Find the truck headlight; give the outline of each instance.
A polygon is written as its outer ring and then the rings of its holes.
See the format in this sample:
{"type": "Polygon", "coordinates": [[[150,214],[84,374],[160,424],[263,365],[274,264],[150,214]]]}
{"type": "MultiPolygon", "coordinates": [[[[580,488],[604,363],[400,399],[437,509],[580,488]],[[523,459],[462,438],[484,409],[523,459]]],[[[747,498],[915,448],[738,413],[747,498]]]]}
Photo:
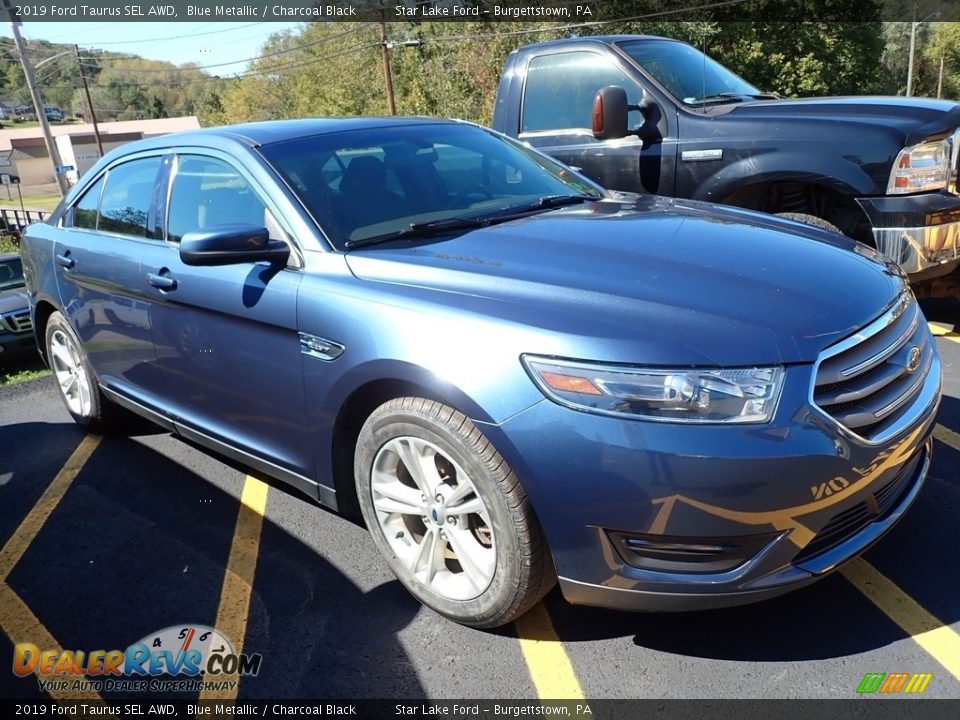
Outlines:
{"type": "Polygon", "coordinates": [[[531,377],[545,395],[562,405],[595,413],[667,422],[706,423],[762,423],[772,420],[779,399],[784,374],[782,367],[739,368],[735,369],[672,369],[614,366],[524,355],[522,361],[531,377]]]}
{"type": "Polygon", "coordinates": [[[900,151],[894,164],[888,184],[887,194],[907,194],[942,189],[947,186],[950,175],[950,141],[946,139],[940,141],[923,143],[906,148],[900,151]]]}

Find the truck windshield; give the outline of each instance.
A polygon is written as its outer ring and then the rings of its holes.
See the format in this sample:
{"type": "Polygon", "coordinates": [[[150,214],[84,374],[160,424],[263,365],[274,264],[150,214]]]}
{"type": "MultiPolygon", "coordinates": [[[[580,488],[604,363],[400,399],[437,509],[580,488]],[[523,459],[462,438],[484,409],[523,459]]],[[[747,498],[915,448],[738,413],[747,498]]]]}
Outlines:
{"type": "Polygon", "coordinates": [[[642,68],[678,100],[687,105],[698,105],[714,102],[736,102],[745,98],[766,97],[755,87],[694,48],[681,42],[666,40],[643,39],[622,42],[617,45],[625,52],[642,68]]]}
{"type": "Polygon", "coordinates": [[[262,146],[261,153],[288,183],[333,243],[341,248],[362,247],[386,237],[425,237],[464,231],[521,210],[532,212],[558,206],[572,198],[580,201],[602,197],[602,189],[567,168],[522,145],[475,126],[458,123],[394,123],[381,126],[293,139],[262,146]]]}
{"type": "Polygon", "coordinates": [[[0,290],[4,290],[13,288],[24,287],[25,281],[20,257],[11,259],[0,259],[0,290]]]}

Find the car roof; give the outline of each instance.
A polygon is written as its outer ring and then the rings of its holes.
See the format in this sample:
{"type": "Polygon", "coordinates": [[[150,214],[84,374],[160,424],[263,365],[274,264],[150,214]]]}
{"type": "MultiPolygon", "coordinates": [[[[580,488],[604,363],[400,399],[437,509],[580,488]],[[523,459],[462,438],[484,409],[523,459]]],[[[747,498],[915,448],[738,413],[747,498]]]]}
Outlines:
{"type": "Polygon", "coordinates": [[[573,37],[556,39],[528,45],[521,48],[521,52],[530,49],[539,49],[575,44],[591,43],[610,44],[627,41],[640,40],[664,40],[676,42],[681,42],[681,41],[659,36],[647,35],[643,35],[621,34],[622,35],[605,35],[573,37]]]}
{"type": "Polygon", "coordinates": [[[433,118],[403,116],[394,117],[312,118],[255,122],[173,133],[131,143],[123,147],[129,152],[161,147],[196,144],[218,146],[225,140],[239,142],[251,146],[260,146],[300,138],[347,131],[394,127],[415,124],[448,124],[456,121],[433,118]]]}
{"type": "Polygon", "coordinates": [[[16,254],[12,253],[0,253],[0,262],[4,262],[10,260],[15,260],[20,258],[20,256],[16,254]]]}

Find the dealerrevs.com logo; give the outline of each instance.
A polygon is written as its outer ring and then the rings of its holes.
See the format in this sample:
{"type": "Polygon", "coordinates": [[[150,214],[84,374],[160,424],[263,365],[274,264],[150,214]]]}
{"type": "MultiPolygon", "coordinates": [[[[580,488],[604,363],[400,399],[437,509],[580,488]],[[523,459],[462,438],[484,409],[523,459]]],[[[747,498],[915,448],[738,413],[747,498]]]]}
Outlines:
{"type": "Polygon", "coordinates": [[[35,673],[43,690],[89,689],[94,690],[151,690],[184,691],[233,689],[237,683],[236,676],[257,676],[262,662],[262,654],[237,653],[231,640],[217,629],[202,625],[183,625],[169,627],[147,636],[123,650],[60,650],[42,649],[32,643],[17,643],[14,648],[13,673],[23,678],[35,673]],[[178,675],[182,679],[160,680],[178,675]]]}

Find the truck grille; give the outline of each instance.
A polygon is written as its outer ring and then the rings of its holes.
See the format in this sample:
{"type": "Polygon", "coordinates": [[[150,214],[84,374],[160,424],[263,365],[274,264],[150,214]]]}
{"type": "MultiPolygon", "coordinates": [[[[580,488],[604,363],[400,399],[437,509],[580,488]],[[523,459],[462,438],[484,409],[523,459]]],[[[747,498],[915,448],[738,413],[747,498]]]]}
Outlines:
{"type": "Polygon", "coordinates": [[[907,290],[884,315],[852,336],[828,349],[822,354],[817,366],[813,395],[814,404],[841,425],[861,437],[872,441],[880,438],[911,410],[912,402],[920,393],[933,363],[935,351],[930,333],[912,293],[907,290]]]}
{"type": "Polygon", "coordinates": [[[22,310],[2,316],[0,316],[0,325],[3,325],[9,332],[20,333],[32,331],[32,324],[29,310],[22,310]]]}

